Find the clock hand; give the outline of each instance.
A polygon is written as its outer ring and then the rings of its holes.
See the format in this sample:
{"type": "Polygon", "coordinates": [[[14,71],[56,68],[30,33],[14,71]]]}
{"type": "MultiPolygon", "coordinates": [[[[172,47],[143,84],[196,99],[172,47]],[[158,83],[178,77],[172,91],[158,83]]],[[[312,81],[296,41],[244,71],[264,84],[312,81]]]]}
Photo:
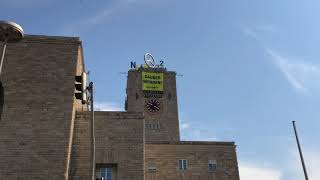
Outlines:
{"type": "Polygon", "coordinates": [[[152,103],[151,105],[153,108],[157,108],[157,106],[156,105],[152,103]]]}

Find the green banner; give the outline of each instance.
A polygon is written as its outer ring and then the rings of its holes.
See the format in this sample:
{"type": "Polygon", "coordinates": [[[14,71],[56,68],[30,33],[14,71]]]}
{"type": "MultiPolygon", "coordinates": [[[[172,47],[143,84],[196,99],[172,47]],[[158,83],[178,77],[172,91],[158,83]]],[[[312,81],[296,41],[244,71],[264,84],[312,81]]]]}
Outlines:
{"type": "Polygon", "coordinates": [[[145,91],[158,91],[162,92],[163,90],[163,73],[147,72],[142,72],[142,89],[145,91]]]}

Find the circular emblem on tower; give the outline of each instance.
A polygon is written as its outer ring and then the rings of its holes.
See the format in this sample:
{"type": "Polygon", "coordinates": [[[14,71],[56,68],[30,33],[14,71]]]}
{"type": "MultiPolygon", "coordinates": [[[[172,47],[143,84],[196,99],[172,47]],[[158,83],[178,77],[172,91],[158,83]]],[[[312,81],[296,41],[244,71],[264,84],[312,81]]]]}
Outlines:
{"type": "Polygon", "coordinates": [[[149,53],[146,53],[144,56],[144,60],[147,66],[153,68],[156,66],[155,60],[153,56],[149,53]]]}

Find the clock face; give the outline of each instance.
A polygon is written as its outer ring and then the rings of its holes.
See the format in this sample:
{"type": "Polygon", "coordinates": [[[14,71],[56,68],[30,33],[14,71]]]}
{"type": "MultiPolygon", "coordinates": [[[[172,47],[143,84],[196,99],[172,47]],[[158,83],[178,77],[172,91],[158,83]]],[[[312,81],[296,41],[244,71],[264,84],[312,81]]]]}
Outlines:
{"type": "Polygon", "coordinates": [[[154,113],[159,111],[160,109],[160,102],[155,99],[150,99],[152,100],[147,101],[145,107],[146,105],[146,109],[150,112],[154,113]]]}

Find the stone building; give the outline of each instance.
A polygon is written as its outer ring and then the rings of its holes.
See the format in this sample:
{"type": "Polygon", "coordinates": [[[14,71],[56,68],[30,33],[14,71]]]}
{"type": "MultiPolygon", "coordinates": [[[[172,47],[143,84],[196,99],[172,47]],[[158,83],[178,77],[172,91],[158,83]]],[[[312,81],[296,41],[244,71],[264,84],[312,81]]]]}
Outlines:
{"type": "MultiPolygon", "coordinates": [[[[0,122],[0,180],[68,179],[73,180],[84,180],[91,179],[91,165],[90,113],[86,105],[75,98],[75,76],[81,76],[84,71],[83,49],[79,38],[27,35],[23,41],[8,46],[3,67],[0,92],[0,106],[2,110],[0,122]]],[[[95,147],[96,159],[95,174],[97,178],[108,180],[239,180],[239,176],[236,153],[236,145],[232,142],[180,141],[176,83],[176,73],[160,67],[154,68],[133,68],[128,70],[126,107],[126,111],[120,112],[113,112],[95,111],[95,147]]]]}

